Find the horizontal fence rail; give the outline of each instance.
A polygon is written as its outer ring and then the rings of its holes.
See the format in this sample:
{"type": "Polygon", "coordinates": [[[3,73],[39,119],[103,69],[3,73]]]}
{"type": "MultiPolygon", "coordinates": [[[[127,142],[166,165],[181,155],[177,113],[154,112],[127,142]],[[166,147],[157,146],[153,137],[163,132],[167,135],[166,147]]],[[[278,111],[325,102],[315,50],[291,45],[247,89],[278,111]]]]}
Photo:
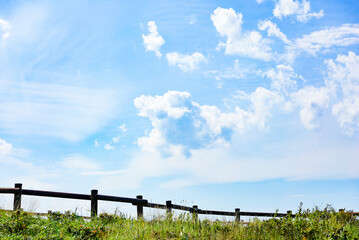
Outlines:
{"type": "MultiPolygon", "coordinates": [[[[16,183],[14,188],[0,188],[0,193],[5,194],[14,194],[14,198],[13,211],[21,209],[21,196],[24,195],[46,197],[63,198],[81,200],[91,200],[91,217],[96,217],[98,213],[98,200],[115,202],[130,203],[137,207],[137,218],[143,218],[143,208],[145,207],[149,208],[164,209],[169,215],[174,210],[180,210],[189,212],[195,214],[195,218],[199,214],[210,215],[231,216],[235,217],[235,221],[239,222],[241,216],[262,217],[287,217],[285,216],[295,217],[295,214],[292,214],[292,211],[287,211],[287,213],[277,213],[255,212],[246,212],[240,211],[240,208],[236,208],[234,212],[227,211],[205,210],[201,209],[196,205],[190,207],[176,204],[172,204],[172,201],[166,201],[166,204],[152,203],[145,199],[140,194],[135,198],[122,197],[116,196],[102,195],[98,194],[98,190],[91,190],[91,194],[84,194],[60,192],[38,190],[22,189],[22,183],[16,183]]],[[[358,216],[359,212],[349,212],[352,214],[358,216]]],[[[343,212],[345,210],[340,208],[339,212],[343,212]]],[[[39,213],[38,215],[47,215],[39,213]]]]}

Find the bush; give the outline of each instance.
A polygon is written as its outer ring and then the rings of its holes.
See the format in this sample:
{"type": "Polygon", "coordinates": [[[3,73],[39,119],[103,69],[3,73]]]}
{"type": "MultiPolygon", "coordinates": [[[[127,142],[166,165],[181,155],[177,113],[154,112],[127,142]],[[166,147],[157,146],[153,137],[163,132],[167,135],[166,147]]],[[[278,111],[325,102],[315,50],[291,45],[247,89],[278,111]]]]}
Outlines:
{"type": "Polygon", "coordinates": [[[199,220],[191,214],[182,214],[177,217],[164,217],[151,221],[127,219],[122,215],[102,213],[99,217],[86,220],[74,213],[67,212],[63,214],[56,212],[50,214],[46,217],[34,216],[22,211],[10,212],[0,211],[0,239],[7,239],[304,239],[359,239],[359,219],[350,212],[337,212],[328,205],[325,209],[314,208],[313,210],[304,210],[300,207],[295,217],[274,218],[262,221],[258,219],[253,219],[247,224],[241,223],[203,220],[199,220]]]}

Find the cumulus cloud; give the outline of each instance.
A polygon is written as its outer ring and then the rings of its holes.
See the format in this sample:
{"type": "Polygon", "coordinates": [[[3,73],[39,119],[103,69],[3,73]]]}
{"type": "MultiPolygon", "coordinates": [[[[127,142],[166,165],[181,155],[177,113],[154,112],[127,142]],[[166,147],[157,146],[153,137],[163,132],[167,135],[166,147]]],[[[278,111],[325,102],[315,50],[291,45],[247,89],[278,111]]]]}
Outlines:
{"type": "Polygon", "coordinates": [[[270,79],[271,79],[271,87],[272,89],[280,91],[288,95],[288,93],[296,89],[297,85],[297,83],[296,79],[302,79],[302,77],[294,72],[294,69],[289,65],[285,65],[281,64],[274,67],[276,68],[271,68],[263,73],[264,76],[270,79]]]}
{"type": "Polygon", "coordinates": [[[268,36],[275,36],[282,40],[284,43],[289,44],[292,42],[286,38],[288,37],[283,33],[280,30],[275,23],[274,23],[269,20],[264,20],[266,21],[260,21],[258,24],[258,28],[263,31],[267,30],[268,36]]]}
{"type": "Polygon", "coordinates": [[[191,55],[186,55],[176,52],[166,53],[166,58],[170,66],[175,66],[175,65],[185,72],[192,71],[198,68],[199,64],[204,61],[206,60],[206,59],[203,54],[199,53],[200,52],[195,52],[191,55]]]}
{"type": "Polygon", "coordinates": [[[274,105],[281,103],[282,99],[279,95],[269,90],[260,87],[250,94],[244,94],[244,99],[250,103],[250,109],[246,111],[236,106],[232,112],[224,113],[217,106],[201,105],[190,100],[191,95],[186,92],[169,91],[162,96],[141,96],[135,99],[134,103],[139,112],[138,115],[149,118],[153,127],[148,135],[140,138],[137,141],[138,145],[144,150],[151,152],[160,152],[167,157],[181,152],[189,156],[192,149],[204,148],[209,147],[217,142],[229,141],[233,132],[242,133],[249,128],[256,127],[263,130],[267,130],[267,123],[268,119],[271,115],[271,110],[274,105]]]}
{"type": "MultiPolygon", "coordinates": [[[[241,181],[257,181],[277,178],[294,179],[313,179],[334,178],[338,179],[358,177],[359,165],[354,157],[359,154],[356,141],[343,143],[332,140],[337,133],[327,128],[332,127],[325,125],[321,128],[320,118],[322,114],[332,113],[337,119],[345,134],[350,135],[359,130],[358,126],[359,66],[359,57],[352,51],[345,55],[340,55],[335,59],[326,61],[327,71],[324,85],[320,87],[306,86],[298,90],[296,80],[303,78],[289,65],[278,65],[261,74],[272,80],[272,91],[259,86],[254,92],[248,93],[238,91],[233,109],[225,111],[214,105],[202,105],[194,102],[188,92],[171,91],[159,96],[141,96],[133,100],[140,116],[148,118],[151,122],[152,126],[148,134],[137,139],[137,144],[141,147],[141,151],[135,153],[132,161],[122,174],[113,179],[129,178],[134,180],[133,185],[124,187],[138,188],[145,177],[155,177],[172,176],[172,179],[162,183],[162,187],[175,188],[207,183],[219,183],[241,181]],[[284,144],[276,139],[266,142],[265,146],[257,146],[258,142],[247,137],[252,129],[268,130],[268,121],[275,111],[282,108],[287,98],[299,109],[300,119],[306,129],[318,129],[314,131],[305,131],[302,136],[290,138],[284,144]],[[250,152],[246,150],[254,144],[262,151],[250,152]],[[327,138],[321,138],[324,133],[334,135],[327,138]],[[292,165],[302,163],[294,171],[292,165]],[[248,109],[242,108],[244,102],[248,109]],[[310,164],[311,168],[306,167],[310,164]]],[[[259,134],[260,139],[264,135],[259,134]]]]}
{"type": "Polygon", "coordinates": [[[304,23],[308,21],[312,18],[320,18],[324,16],[324,12],[325,11],[321,10],[318,12],[310,12],[311,8],[310,3],[309,1],[303,0],[300,2],[296,0],[280,0],[276,2],[275,7],[273,11],[273,15],[278,18],[282,20],[282,17],[287,17],[293,15],[296,17],[297,21],[299,21],[304,23]]]}
{"type": "Polygon", "coordinates": [[[300,114],[301,121],[305,128],[310,129],[314,129],[320,126],[316,120],[321,114],[324,108],[328,108],[331,99],[330,94],[330,90],[325,87],[318,88],[311,86],[306,86],[298,91],[291,94],[292,101],[297,105],[301,107],[300,114]]]}
{"type": "Polygon", "coordinates": [[[11,26],[9,22],[5,20],[0,18],[0,33],[2,37],[2,39],[5,39],[9,37],[10,35],[11,26]]]}
{"type": "Polygon", "coordinates": [[[299,53],[303,51],[315,56],[320,51],[329,49],[333,46],[348,46],[356,44],[359,44],[359,24],[345,24],[339,27],[333,27],[313,32],[309,34],[295,40],[292,45],[288,45],[286,48],[286,58],[289,60],[293,60],[299,53]]]}
{"type": "Polygon", "coordinates": [[[146,51],[154,51],[157,57],[161,57],[162,55],[160,51],[161,46],[165,43],[165,41],[161,35],[160,36],[157,30],[157,27],[154,21],[149,21],[148,24],[148,28],[149,34],[147,35],[142,34],[143,43],[145,47],[146,51]]]}
{"type": "MultiPolygon", "coordinates": [[[[300,107],[300,119],[306,129],[314,129],[320,126],[318,119],[327,109],[331,110],[331,114],[338,120],[340,126],[343,130],[344,134],[350,136],[359,130],[359,76],[359,57],[353,52],[348,52],[348,55],[338,55],[335,60],[331,59],[326,60],[325,63],[327,67],[324,85],[320,87],[307,86],[297,91],[293,91],[289,93],[290,100],[292,104],[300,107]]],[[[289,79],[296,76],[290,71],[288,76],[284,77],[286,74],[283,75],[284,79],[289,79]]],[[[275,75],[271,69],[270,71],[264,74],[272,73],[275,75]]]]}
{"type": "Polygon", "coordinates": [[[255,31],[242,31],[243,17],[241,13],[236,13],[232,8],[226,9],[218,7],[211,16],[211,19],[217,31],[221,36],[226,38],[226,42],[220,42],[218,45],[218,49],[224,48],[226,54],[232,54],[241,55],[257,59],[268,61],[272,58],[271,49],[269,45],[269,40],[263,38],[259,32],[255,31]]]}
{"type": "Polygon", "coordinates": [[[353,52],[349,52],[348,55],[338,55],[335,61],[331,60],[327,60],[326,62],[328,69],[328,74],[326,82],[329,88],[335,89],[336,96],[340,99],[332,106],[332,114],[338,119],[340,126],[344,129],[344,133],[350,136],[355,132],[359,130],[359,57],[353,52]]]}

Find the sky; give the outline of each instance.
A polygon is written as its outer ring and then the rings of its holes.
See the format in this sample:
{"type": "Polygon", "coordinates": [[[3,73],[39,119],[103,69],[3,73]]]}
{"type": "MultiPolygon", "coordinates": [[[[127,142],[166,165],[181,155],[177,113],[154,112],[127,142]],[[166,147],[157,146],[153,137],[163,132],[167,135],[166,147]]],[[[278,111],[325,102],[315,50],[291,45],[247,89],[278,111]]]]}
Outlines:
{"type": "MultiPolygon", "coordinates": [[[[131,197],[141,195],[154,202],[163,203],[168,200],[189,205],[196,204],[202,209],[255,211],[296,210],[301,201],[305,208],[322,207],[329,203],[335,208],[359,210],[359,17],[359,2],[355,0],[342,1],[306,0],[278,0],[120,1],[0,1],[0,186],[11,187],[19,181],[24,188],[83,193],[90,193],[90,189],[98,189],[99,193],[131,197]]],[[[90,204],[28,197],[28,204],[40,211],[52,207],[63,211],[81,205],[87,212],[90,204]]],[[[11,196],[0,196],[0,206],[11,208],[11,196]]],[[[103,212],[118,205],[99,205],[103,212]]]]}

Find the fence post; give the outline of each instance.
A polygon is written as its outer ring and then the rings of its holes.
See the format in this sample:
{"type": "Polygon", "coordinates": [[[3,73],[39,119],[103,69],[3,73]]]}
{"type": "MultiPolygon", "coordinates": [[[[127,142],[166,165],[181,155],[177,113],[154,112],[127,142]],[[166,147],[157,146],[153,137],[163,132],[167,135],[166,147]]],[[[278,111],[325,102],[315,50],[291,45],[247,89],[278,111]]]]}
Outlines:
{"type": "MultiPolygon", "coordinates": [[[[137,219],[143,218],[143,205],[141,205],[137,204],[137,219]]],[[[143,196],[142,195],[138,195],[137,197],[136,195],[136,199],[143,199],[143,196]]]]}
{"type": "Polygon", "coordinates": [[[193,212],[194,220],[197,221],[198,219],[198,206],[197,205],[193,205],[193,210],[194,208],[193,212]]]}
{"type": "Polygon", "coordinates": [[[96,189],[92,190],[91,191],[91,217],[96,217],[98,212],[98,190],[94,190],[96,189]]]}
{"type": "Polygon", "coordinates": [[[240,208],[236,208],[235,211],[235,222],[239,223],[240,221],[240,208]]]}
{"type": "Polygon", "coordinates": [[[20,209],[21,207],[21,202],[22,188],[22,184],[20,183],[15,183],[15,188],[19,189],[16,192],[15,190],[14,197],[14,201],[13,210],[15,211],[20,209]]]}
{"type": "Polygon", "coordinates": [[[172,204],[171,200],[167,200],[169,201],[166,201],[166,213],[167,217],[171,216],[172,210],[172,204]]]}
{"type": "Polygon", "coordinates": [[[288,216],[292,217],[292,211],[290,210],[288,210],[287,213],[288,216]]]}

